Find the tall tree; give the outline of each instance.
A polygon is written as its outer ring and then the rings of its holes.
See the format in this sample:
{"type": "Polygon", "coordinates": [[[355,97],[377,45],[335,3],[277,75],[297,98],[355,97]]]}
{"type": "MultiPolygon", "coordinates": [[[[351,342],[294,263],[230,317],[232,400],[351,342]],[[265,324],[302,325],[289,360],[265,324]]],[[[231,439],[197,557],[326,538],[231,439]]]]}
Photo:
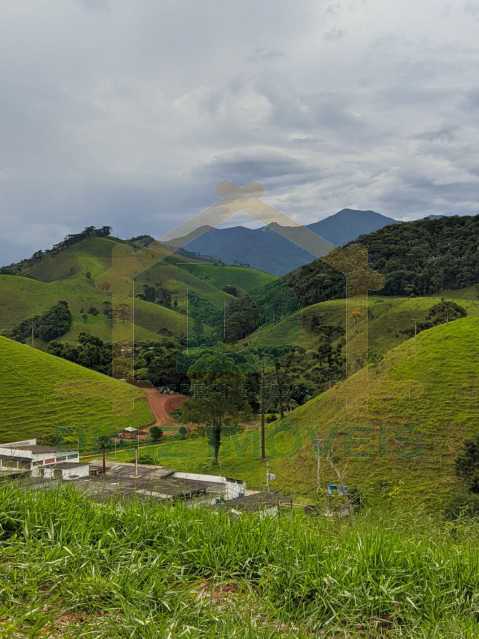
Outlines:
{"type": "Polygon", "coordinates": [[[188,420],[198,423],[206,423],[209,440],[213,450],[215,464],[218,463],[222,431],[226,421],[237,418],[248,410],[248,405],[243,394],[244,371],[231,355],[221,352],[210,352],[204,354],[189,368],[188,373],[191,382],[192,396],[184,405],[183,414],[188,420]]]}

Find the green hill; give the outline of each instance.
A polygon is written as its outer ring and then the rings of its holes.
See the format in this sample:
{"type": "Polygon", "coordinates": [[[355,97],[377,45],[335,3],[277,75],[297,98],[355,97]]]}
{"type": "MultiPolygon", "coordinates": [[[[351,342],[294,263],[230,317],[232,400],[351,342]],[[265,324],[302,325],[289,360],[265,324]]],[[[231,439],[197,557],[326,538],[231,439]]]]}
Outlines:
{"type": "MultiPolygon", "coordinates": [[[[479,316],[479,302],[475,289],[466,289],[459,291],[448,291],[439,296],[405,297],[369,296],[367,300],[368,316],[366,323],[365,312],[354,321],[349,339],[359,339],[367,329],[370,353],[381,355],[408,338],[414,330],[414,325],[425,321],[428,311],[443,298],[460,304],[467,312],[469,316],[479,316]]],[[[327,325],[345,327],[346,323],[346,313],[352,314],[357,309],[365,309],[365,299],[351,298],[346,305],[345,299],[331,300],[308,306],[289,315],[277,322],[264,325],[244,340],[243,345],[261,347],[296,345],[309,350],[317,347],[321,339],[315,326],[327,325]]]]}
{"type": "Polygon", "coordinates": [[[271,435],[273,450],[277,449],[280,458],[291,448],[285,459],[278,461],[282,482],[293,476],[297,478],[297,488],[310,489],[314,488],[316,460],[312,440],[319,434],[323,448],[323,481],[340,479],[350,486],[358,486],[366,490],[384,490],[395,494],[414,495],[433,500],[445,496],[455,484],[454,461],[465,439],[478,432],[479,346],[477,339],[479,318],[466,318],[424,332],[387,353],[381,363],[366,368],[296,410],[282,423],[274,424],[271,435]]]}
{"type": "Polygon", "coordinates": [[[221,265],[203,262],[183,262],[180,266],[199,278],[208,282],[221,289],[226,286],[233,286],[243,292],[248,293],[276,280],[276,277],[268,273],[252,268],[237,266],[231,266],[221,265]]]}
{"type": "Polygon", "coordinates": [[[19,343],[0,337],[0,441],[6,441],[34,436],[41,438],[49,434],[58,426],[73,426],[86,432],[86,441],[91,443],[97,434],[111,434],[128,425],[144,426],[154,421],[143,391],[124,382],[113,379],[19,343]]]}
{"type": "Polygon", "coordinates": [[[383,276],[370,289],[389,296],[417,296],[437,294],[444,290],[455,290],[477,285],[479,281],[479,259],[477,248],[479,237],[479,216],[453,216],[437,219],[423,219],[411,222],[389,225],[377,231],[360,237],[352,243],[333,251],[325,257],[309,263],[283,276],[257,294],[258,301],[276,310],[277,316],[326,300],[345,297],[345,279],[338,265],[347,265],[346,272],[354,273],[355,279],[367,277],[367,271],[361,272],[358,260],[350,259],[351,255],[363,255],[369,266],[369,276],[373,273],[383,276]]]}
{"type": "Polygon", "coordinates": [[[131,300],[133,279],[137,297],[135,305],[135,332],[137,340],[159,340],[164,333],[183,337],[186,332],[187,296],[190,301],[190,311],[194,316],[193,300],[201,307],[203,322],[207,325],[210,318],[223,311],[224,302],[234,298],[221,289],[228,284],[245,291],[262,286],[275,278],[254,269],[214,265],[204,260],[183,254],[172,254],[170,249],[157,242],[151,242],[144,246],[110,237],[93,235],[84,237],[80,234],[75,241],[35,255],[32,259],[2,269],[0,273],[0,332],[6,334],[22,321],[43,313],[60,300],[66,300],[73,315],[72,330],[61,339],[68,341],[76,340],[80,332],[86,332],[106,340],[112,340],[112,321],[105,309],[108,305],[131,300]],[[145,285],[153,289],[154,299],[142,299],[145,285]]]}
{"type": "MultiPolygon", "coordinates": [[[[413,497],[436,502],[444,499],[457,485],[454,472],[454,460],[465,439],[478,432],[479,412],[477,401],[479,386],[479,318],[466,318],[425,331],[388,352],[380,363],[365,368],[268,427],[267,446],[270,468],[278,476],[274,487],[298,494],[315,494],[317,459],[313,443],[317,435],[321,440],[321,484],[324,489],[327,481],[341,481],[350,486],[355,486],[366,492],[383,493],[407,499],[413,497]]],[[[259,461],[259,433],[255,430],[225,439],[221,451],[222,472],[232,476],[246,479],[251,486],[260,487],[265,483],[265,464],[259,461]]],[[[159,445],[156,459],[167,466],[203,470],[211,468],[207,441],[201,438],[188,441],[159,445]]]]}

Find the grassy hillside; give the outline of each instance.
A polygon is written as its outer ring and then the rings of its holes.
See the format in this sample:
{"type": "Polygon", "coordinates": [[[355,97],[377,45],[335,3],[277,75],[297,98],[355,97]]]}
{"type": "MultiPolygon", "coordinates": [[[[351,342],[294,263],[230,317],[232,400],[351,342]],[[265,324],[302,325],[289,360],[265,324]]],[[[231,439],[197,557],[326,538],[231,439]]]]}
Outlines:
{"type": "Polygon", "coordinates": [[[441,499],[455,486],[454,461],[465,439],[477,433],[479,413],[477,398],[479,387],[479,345],[477,341],[479,318],[471,318],[453,322],[424,332],[389,352],[381,363],[361,370],[357,374],[293,412],[283,424],[276,424],[272,429],[280,449],[282,443],[296,449],[282,465],[281,475],[295,475],[304,489],[314,486],[315,454],[310,442],[318,433],[323,443],[324,479],[338,480],[337,471],[345,483],[362,487],[367,490],[383,488],[386,492],[423,497],[427,500],[441,499]]]}
{"type": "MultiPolygon", "coordinates": [[[[469,316],[479,316],[479,302],[475,289],[465,289],[461,291],[446,291],[441,296],[403,297],[369,296],[367,301],[369,310],[367,323],[364,316],[355,321],[348,339],[357,340],[367,329],[370,353],[383,354],[409,337],[404,331],[414,331],[414,324],[423,322],[429,310],[443,298],[456,302],[466,309],[469,316]]],[[[316,348],[320,339],[315,331],[311,329],[313,319],[318,318],[322,324],[345,327],[346,321],[346,313],[354,313],[356,308],[364,308],[365,300],[352,298],[347,303],[342,299],[332,300],[315,304],[299,310],[276,323],[263,326],[243,341],[243,345],[260,346],[275,346],[298,345],[308,350],[316,348]]]]}
{"type": "Polygon", "coordinates": [[[153,422],[153,418],[142,390],[42,352],[25,345],[0,337],[0,441],[6,441],[34,436],[42,437],[49,434],[58,426],[73,426],[86,432],[86,440],[91,442],[98,434],[107,433],[111,434],[128,425],[146,425],[153,422]]]}
{"type": "Polygon", "coordinates": [[[226,286],[234,286],[240,290],[247,293],[273,282],[276,278],[274,275],[252,268],[236,266],[226,266],[203,262],[191,263],[183,262],[180,266],[199,278],[208,282],[220,289],[226,286]]]}
{"type": "MultiPolygon", "coordinates": [[[[7,333],[24,320],[45,312],[60,300],[66,300],[73,315],[72,330],[63,337],[62,341],[75,341],[80,332],[87,332],[108,341],[112,335],[112,322],[101,311],[105,302],[111,302],[111,295],[89,284],[84,276],[78,275],[61,281],[45,282],[25,277],[9,275],[0,275],[0,302],[2,310],[0,317],[0,333],[7,333]],[[87,312],[92,306],[100,312],[97,316],[87,312]]],[[[138,339],[155,340],[159,338],[157,331],[160,328],[167,328],[175,334],[184,334],[186,322],[183,316],[170,309],[138,300],[137,305],[137,314],[136,333],[138,339]]]]}
{"type": "Polygon", "coordinates": [[[212,309],[222,313],[224,302],[233,298],[221,289],[228,283],[246,291],[275,279],[271,276],[254,269],[221,266],[179,254],[171,254],[170,250],[157,242],[141,247],[109,237],[88,237],[55,253],[47,253],[34,260],[20,264],[14,275],[0,274],[0,332],[6,333],[22,321],[44,312],[61,300],[66,300],[73,315],[73,329],[62,339],[68,341],[76,340],[80,332],[84,331],[106,340],[112,340],[112,322],[102,312],[105,303],[131,300],[134,278],[137,296],[142,293],[144,285],[154,286],[169,292],[172,302],[170,307],[136,298],[135,331],[137,340],[158,340],[166,331],[179,337],[186,334],[186,319],[187,293],[202,300],[212,309]],[[88,313],[91,308],[98,310],[98,314],[88,313]]]}
{"type": "MultiPolygon", "coordinates": [[[[412,495],[428,501],[441,501],[456,485],[453,464],[464,439],[478,432],[479,412],[477,401],[479,386],[479,318],[466,318],[423,332],[388,352],[380,363],[367,367],[268,427],[267,449],[271,468],[278,478],[274,486],[299,494],[314,494],[316,483],[316,457],[313,442],[318,433],[322,441],[322,487],[329,480],[341,480],[349,486],[357,486],[367,492],[381,492],[402,497],[412,495]]],[[[252,486],[261,487],[265,484],[265,465],[259,461],[259,433],[255,430],[225,439],[221,449],[222,473],[246,479],[252,486]]],[[[175,468],[204,470],[212,467],[206,439],[200,438],[184,442],[166,443],[149,452],[158,462],[175,468]]]]}

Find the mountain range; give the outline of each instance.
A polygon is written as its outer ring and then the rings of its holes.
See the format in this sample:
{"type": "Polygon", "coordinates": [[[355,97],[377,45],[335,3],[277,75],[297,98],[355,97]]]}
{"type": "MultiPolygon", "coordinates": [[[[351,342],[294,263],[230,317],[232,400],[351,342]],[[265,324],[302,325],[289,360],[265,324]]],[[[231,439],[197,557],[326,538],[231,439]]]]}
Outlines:
{"type": "Polygon", "coordinates": [[[170,245],[188,250],[198,255],[216,258],[227,264],[245,264],[276,275],[282,275],[329,253],[334,247],[343,245],[356,239],[362,235],[376,231],[388,225],[398,223],[394,219],[369,210],[365,211],[349,209],[343,209],[337,213],[317,222],[304,226],[284,226],[274,223],[255,229],[239,226],[228,228],[217,228],[210,226],[203,226],[189,234],[171,241],[170,245]]]}

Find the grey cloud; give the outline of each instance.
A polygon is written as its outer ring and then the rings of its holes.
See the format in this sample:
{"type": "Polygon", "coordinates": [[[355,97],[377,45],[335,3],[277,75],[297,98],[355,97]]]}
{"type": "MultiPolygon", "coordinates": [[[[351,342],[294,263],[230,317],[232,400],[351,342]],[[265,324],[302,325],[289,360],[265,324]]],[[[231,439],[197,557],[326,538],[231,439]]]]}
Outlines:
{"type": "Polygon", "coordinates": [[[0,217],[4,231],[0,245],[0,262],[22,257],[88,224],[111,224],[118,235],[145,233],[160,235],[216,201],[216,184],[223,179],[238,183],[263,182],[266,200],[304,223],[347,206],[379,210],[395,217],[454,211],[474,212],[479,193],[477,179],[479,159],[474,143],[479,133],[476,70],[479,59],[473,1],[447,11],[443,2],[426,0],[413,6],[406,0],[385,0],[283,3],[273,0],[217,3],[213,0],[142,0],[52,0],[48,3],[26,0],[2,8],[0,74],[2,93],[0,111],[0,217]]]}
{"type": "Polygon", "coordinates": [[[304,173],[308,167],[298,159],[279,152],[252,149],[248,151],[230,152],[214,157],[211,162],[204,167],[204,171],[215,179],[221,180],[231,176],[232,180],[238,183],[246,183],[256,180],[263,180],[275,177],[284,177],[304,173]]]}
{"type": "Polygon", "coordinates": [[[78,4],[90,10],[104,10],[109,9],[110,5],[108,0],[75,0],[78,4]]]}

